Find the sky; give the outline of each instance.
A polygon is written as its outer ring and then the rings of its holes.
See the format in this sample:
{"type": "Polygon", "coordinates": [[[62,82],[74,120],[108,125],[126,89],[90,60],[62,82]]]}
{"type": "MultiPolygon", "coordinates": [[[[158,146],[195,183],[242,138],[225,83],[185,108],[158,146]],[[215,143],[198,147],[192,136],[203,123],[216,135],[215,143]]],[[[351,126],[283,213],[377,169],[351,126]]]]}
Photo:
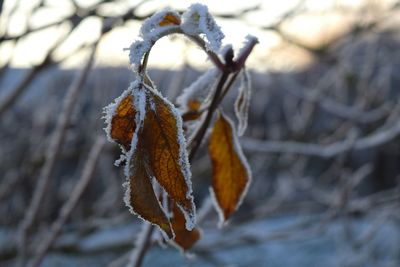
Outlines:
{"type": "MultiPolygon", "coordinates": [[[[215,18],[226,36],[224,44],[231,43],[236,50],[240,47],[247,34],[258,36],[259,42],[248,62],[251,67],[260,69],[269,68],[280,68],[289,69],[305,67],[312,62],[312,57],[304,51],[291,47],[282,48],[282,38],[274,32],[261,30],[261,26],[268,26],[290,8],[297,5],[300,0],[282,0],[278,1],[266,0],[236,0],[226,1],[199,1],[207,5],[211,13],[216,14],[234,13],[240,10],[251,7],[258,6],[259,10],[244,16],[239,20],[215,18]]],[[[307,0],[305,5],[309,14],[287,23],[283,26],[297,38],[301,38],[308,44],[323,42],[323,38],[332,38],[345,32],[354,17],[339,15],[331,11],[335,8],[355,9],[361,5],[374,0],[307,0]],[[332,37],[326,37],[327,30],[332,37]],[[319,14],[315,18],[313,14],[319,14]]],[[[28,67],[42,60],[47,50],[67,29],[66,24],[38,32],[20,42],[17,47],[10,43],[3,43],[0,47],[0,64],[12,56],[11,65],[15,67],[28,67]]],[[[37,27],[67,16],[73,12],[70,0],[46,0],[49,7],[41,10],[31,17],[26,14],[37,4],[38,0],[20,0],[14,18],[7,24],[6,16],[0,16],[0,32],[4,33],[6,28],[9,35],[19,34],[25,30],[27,24],[37,27]]],[[[187,63],[200,68],[210,64],[202,51],[181,37],[174,37],[161,39],[155,46],[150,58],[151,66],[166,68],[179,68],[183,64],[187,63]]],[[[141,22],[130,22],[125,26],[114,30],[106,36],[99,46],[97,64],[115,66],[128,65],[128,52],[124,51],[137,37],[141,22]]],[[[56,52],[57,57],[62,57],[83,42],[89,42],[97,37],[99,32],[100,20],[94,17],[86,19],[79,27],[56,52]]],[[[154,1],[148,0],[138,8],[138,14],[147,14],[167,6],[183,10],[191,4],[198,1],[154,1]]],[[[102,13],[111,15],[119,14],[129,7],[139,2],[133,0],[125,1],[113,1],[115,2],[103,6],[102,13]]],[[[79,66],[86,53],[74,55],[71,59],[64,62],[62,66],[66,68],[79,66]]],[[[18,0],[5,0],[3,14],[8,14],[18,0]]],[[[98,1],[92,0],[76,0],[80,6],[90,6],[98,1]]],[[[394,1],[386,0],[381,0],[389,3],[394,1]]]]}

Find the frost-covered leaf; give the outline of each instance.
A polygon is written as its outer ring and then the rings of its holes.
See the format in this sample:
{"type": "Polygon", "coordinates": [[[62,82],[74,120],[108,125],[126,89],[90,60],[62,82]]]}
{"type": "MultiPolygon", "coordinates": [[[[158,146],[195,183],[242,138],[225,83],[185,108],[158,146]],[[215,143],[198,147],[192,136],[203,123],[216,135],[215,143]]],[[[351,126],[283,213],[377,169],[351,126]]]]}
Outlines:
{"type": "Polygon", "coordinates": [[[187,158],[186,145],[182,128],[182,121],[178,112],[170,102],[162,97],[159,93],[146,85],[140,79],[131,84],[130,88],[106,108],[106,131],[110,140],[117,142],[123,149],[123,159],[126,159],[125,173],[127,181],[124,185],[126,187],[125,202],[132,212],[137,214],[144,219],[160,227],[171,239],[173,234],[169,220],[158,199],[158,193],[154,193],[153,178],[166,191],[171,199],[175,201],[184,215],[186,229],[193,229],[195,222],[195,208],[192,194],[189,165],[187,158]]]}
{"type": "Polygon", "coordinates": [[[227,219],[237,209],[245,195],[250,183],[251,175],[247,161],[243,154],[240,146],[238,142],[236,133],[232,123],[223,113],[220,113],[211,133],[208,146],[208,150],[211,157],[213,172],[211,192],[215,200],[215,204],[220,216],[220,221],[221,223],[227,219]]]}
{"type": "Polygon", "coordinates": [[[179,110],[181,113],[184,120],[185,121],[197,119],[201,114],[198,112],[201,108],[201,106],[207,104],[211,90],[210,90],[214,85],[219,71],[215,68],[211,68],[200,76],[199,78],[188,87],[184,88],[181,95],[177,99],[177,103],[179,106],[179,110]]]}
{"type": "Polygon", "coordinates": [[[163,18],[158,24],[160,25],[158,26],[178,25],[181,23],[180,17],[177,14],[170,12],[171,13],[167,13],[163,18]]]}
{"type": "Polygon", "coordinates": [[[195,208],[192,195],[190,166],[187,158],[186,143],[183,134],[181,117],[175,107],[169,101],[165,99],[157,92],[149,87],[145,86],[146,92],[146,115],[143,124],[141,137],[143,138],[143,146],[146,152],[145,155],[148,161],[152,174],[158,182],[168,194],[171,199],[175,201],[185,215],[187,229],[193,229],[195,221],[195,208]]]}
{"type": "Polygon", "coordinates": [[[199,229],[195,228],[190,231],[186,229],[185,224],[185,219],[180,210],[174,203],[171,203],[172,207],[172,213],[173,217],[171,218],[171,222],[173,230],[175,234],[175,239],[174,237],[173,241],[178,247],[184,251],[186,251],[192,247],[200,238],[201,234],[199,229]]]}
{"type": "Polygon", "coordinates": [[[247,127],[248,119],[248,113],[250,104],[251,96],[251,84],[249,74],[247,70],[243,70],[241,73],[242,77],[241,78],[241,83],[239,87],[239,90],[237,98],[234,105],[235,114],[238,120],[238,136],[242,136],[244,133],[247,127]]]}
{"type": "Polygon", "coordinates": [[[145,20],[140,30],[140,37],[131,44],[130,48],[130,52],[129,56],[131,65],[134,71],[137,72],[140,65],[144,56],[151,48],[156,41],[164,35],[170,29],[174,28],[178,29],[181,22],[180,16],[177,12],[167,9],[156,13],[150,17],[145,20]]]}
{"type": "Polygon", "coordinates": [[[154,191],[151,181],[151,176],[148,164],[146,160],[145,151],[143,151],[142,140],[144,138],[139,138],[135,152],[130,159],[129,163],[130,169],[130,175],[127,179],[129,180],[124,185],[126,188],[125,201],[130,208],[132,212],[137,214],[144,219],[152,223],[157,225],[160,229],[164,231],[169,238],[173,238],[174,235],[171,228],[170,222],[165,213],[162,209],[154,191]]]}
{"type": "MultiPolygon", "coordinates": [[[[160,205],[154,192],[151,181],[151,176],[149,172],[148,164],[145,159],[144,154],[143,147],[141,142],[142,138],[138,138],[139,130],[136,126],[141,124],[141,115],[138,111],[137,106],[140,99],[139,98],[143,99],[143,94],[134,96],[133,93],[137,89],[138,83],[133,83],[131,87],[126,90],[122,95],[106,108],[106,121],[107,125],[106,129],[109,139],[121,145],[124,153],[134,149],[134,153],[130,157],[127,163],[127,181],[124,185],[126,188],[125,201],[130,208],[131,212],[138,214],[142,218],[150,222],[159,226],[169,238],[173,238],[173,234],[169,220],[160,205]],[[133,142],[134,148],[131,149],[133,142]]],[[[127,157],[125,155],[121,158],[127,157]]]]}
{"type": "Polygon", "coordinates": [[[136,126],[135,119],[136,113],[133,106],[132,88],[130,87],[121,94],[121,96],[114,100],[111,104],[104,108],[106,125],[105,131],[109,140],[117,143],[126,151],[130,150],[130,146],[131,142],[136,126]]]}
{"type": "Polygon", "coordinates": [[[180,25],[181,22],[180,15],[176,12],[169,9],[165,9],[163,10],[158,12],[154,14],[150,17],[145,20],[141,27],[140,32],[141,36],[145,39],[148,38],[152,38],[164,29],[159,29],[162,27],[171,26],[175,26],[180,25]]]}
{"type": "Polygon", "coordinates": [[[189,35],[198,35],[203,34],[205,35],[207,48],[215,52],[218,52],[221,46],[223,38],[225,37],[223,33],[208,10],[207,6],[197,3],[191,5],[186,12],[183,13],[182,17],[182,21],[181,28],[183,32],[189,35]]]}
{"type": "Polygon", "coordinates": [[[130,146],[136,126],[135,121],[135,117],[136,113],[133,106],[133,99],[132,95],[127,95],[119,104],[116,110],[115,114],[112,119],[111,124],[110,134],[111,138],[124,147],[126,151],[130,150],[130,146]]]}

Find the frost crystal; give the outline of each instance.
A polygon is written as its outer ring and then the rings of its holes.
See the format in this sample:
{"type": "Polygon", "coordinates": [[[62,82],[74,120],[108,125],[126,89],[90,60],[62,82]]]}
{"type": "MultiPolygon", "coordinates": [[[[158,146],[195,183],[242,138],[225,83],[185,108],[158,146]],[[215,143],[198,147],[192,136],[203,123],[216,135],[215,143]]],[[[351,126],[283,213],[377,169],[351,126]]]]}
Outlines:
{"type": "Polygon", "coordinates": [[[177,99],[177,103],[180,107],[179,110],[183,113],[189,110],[188,105],[189,100],[195,100],[204,103],[209,93],[206,89],[210,88],[215,83],[218,73],[218,69],[214,68],[211,68],[204,73],[194,82],[190,86],[183,89],[182,93],[177,99]]]}
{"type": "Polygon", "coordinates": [[[237,61],[237,59],[242,57],[244,52],[247,51],[248,51],[250,45],[255,42],[257,43],[258,42],[258,38],[254,36],[250,35],[247,35],[245,38],[244,44],[243,45],[237,54],[236,59],[237,61]]]}
{"type": "Polygon", "coordinates": [[[189,35],[195,35],[204,34],[206,38],[207,49],[211,50],[217,53],[221,46],[223,38],[225,37],[219,26],[216,23],[214,19],[208,11],[207,6],[197,3],[196,4],[192,4],[189,8],[182,16],[183,21],[181,25],[183,32],[189,35]]]}
{"type": "Polygon", "coordinates": [[[238,119],[238,136],[242,136],[244,133],[247,127],[248,119],[248,113],[250,104],[251,96],[251,81],[247,69],[244,69],[241,74],[241,83],[238,90],[239,90],[237,99],[236,100],[234,106],[235,113],[238,119]]]}
{"type": "Polygon", "coordinates": [[[166,28],[177,28],[180,26],[174,25],[160,26],[160,22],[168,15],[171,15],[179,19],[180,15],[176,12],[169,9],[165,9],[161,11],[154,14],[150,17],[145,20],[140,30],[140,33],[144,40],[145,39],[149,39],[147,38],[153,39],[157,32],[162,27],[164,32],[166,28]]]}
{"type": "Polygon", "coordinates": [[[126,205],[129,209],[131,213],[135,213],[132,206],[130,204],[130,183],[129,179],[131,175],[130,172],[131,168],[136,168],[130,164],[132,156],[135,152],[138,140],[139,131],[140,131],[143,125],[144,120],[146,111],[145,109],[146,97],[145,93],[141,85],[141,80],[136,80],[131,84],[131,88],[134,100],[133,104],[136,111],[135,120],[136,127],[131,143],[131,148],[126,154],[126,158],[127,164],[125,164],[124,173],[126,177],[126,181],[123,185],[126,189],[124,197],[124,201],[126,205]]]}
{"type": "Polygon", "coordinates": [[[134,41],[130,47],[130,51],[129,56],[131,65],[134,71],[137,72],[140,65],[143,57],[145,53],[149,51],[152,45],[152,41],[147,39],[143,40],[139,39],[135,41],[134,41]]]}
{"type": "MultiPolygon", "coordinates": [[[[104,116],[102,117],[105,121],[106,126],[104,129],[106,133],[107,136],[107,140],[111,142],[116,143],[115,140],[112,139],[111,134],[111,127],[112,119],[114,116],[117,108],[120,104],[121,102],[127,95],[132,94],[132,87],[130,87],[127,89],[118,97],[111,103],[103,109],[104,116]]],[[[122,145],[121,148],[123,149],[122,145]]]]}

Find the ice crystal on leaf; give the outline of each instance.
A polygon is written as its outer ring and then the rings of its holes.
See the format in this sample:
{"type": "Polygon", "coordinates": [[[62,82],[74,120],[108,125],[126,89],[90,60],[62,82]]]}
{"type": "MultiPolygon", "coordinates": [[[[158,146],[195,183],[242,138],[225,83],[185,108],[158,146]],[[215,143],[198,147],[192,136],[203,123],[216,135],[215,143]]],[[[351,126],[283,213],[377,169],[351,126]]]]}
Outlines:
{"type": "Polygon", "coordinates": [[[152,37],[155,31],[156,31],[162,27],[172,27],[170,28],[177,27],[181,22],[180,15],[176,12],[169,9],[164,10],[156,13],[150,17],[145,20],[140,30],[140,34],[144,39],[148,37],[152,37]]]}
{"type": "Polygon", "coordinates": [[[182,18],[183,22],[182,23],[181,28],[186,34],[191,35],[198,35],[203,34],[205,35],[207,48],[217,53],[220,49],[222,41],[225,36],[217,24],[212,16],[209,12],[207,6],[200,4],[196,3],[191,5],[186,12],[183,13],[182,18]]]}
{"type": "Polygon", "coordinates": [[[244,133],[247,127],[248,119],[248,113],[250,105],[251,95],[251,83],[249,75],[247,69],[244,69],[241,74],[241,83],[239,87],[239,91],[234,106],[235,114],[238,120],[238,136],[242,136],[244,133]]]}
{"type": "Polygon", "coordinates": [[[177,98],[177,104],[179,105],[179,109],[182,115],[188,112],[194,112],[199,110],[202,104],[206,103],[211,90],[206,90],[212,88],[216,80],[219,71],[215,68],[211,68],[205,72],[195,81],[191,85],[187,87],[182,90],[182,94],[177,98]]]}

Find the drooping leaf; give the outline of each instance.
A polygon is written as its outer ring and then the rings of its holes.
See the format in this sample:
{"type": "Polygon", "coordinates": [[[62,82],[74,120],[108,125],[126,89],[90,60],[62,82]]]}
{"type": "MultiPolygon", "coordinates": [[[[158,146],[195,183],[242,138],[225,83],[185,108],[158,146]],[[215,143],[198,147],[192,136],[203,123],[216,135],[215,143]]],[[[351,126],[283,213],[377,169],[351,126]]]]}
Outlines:
{"type": "Polygon", "coordinates": [[[171,227],[170,222],[160,205],[154,192],[149,171],[148,163],[144,155],[142,140],[139,136],[141,133],[140,129],[142,125],[143,109],[137,106],[139,102],[145,100],[144,93],[138,94],[133,92],[137,92],[138,83],[134,83],[126,91],[105,109],[106,113],[106,121],[107,125],[106,130],[109,138],[122,146],[124,154],[123,159],[129,155],[125,171],[127,178],[127,182],[123,185],[127,188],[124,200],[132,212],[137,214],[142,218],[150,222],[159,226],[170,239],[174,236],[171,227]]]}
{"type": "Polygon", "coordinates": [[[240,146],[232,122],[223,113],[219,113],[210,137],[208,147],[209,154],[211,158],[213,171],[211,193],[215,197],[216,207],[220,216],[220,221],[221,223],[230,217],[233,212],[237,209],[245,195],[245,194],[250,183],[251,175],[247,161],[243,154],[240,146]]]}
{"type": "Polygon", "coordinates": [[[158,225],[171,239],[173,232],[170,223],[154,191],[152,179],[156,179],[158,183],[169,196],[179,207],[185,218],[185,227],[189,230],[193,229],[195,222],[195,210],[190,179],[191,175],[187,158],[186,145],[182,128],[182,121],[178,112],[170,102],[162,97],[158,92],[146,85],[138,79],[118,98],[106,108],[106,131],[110,139],[120,144],[123,148],[123,158],[126,159],[125,174],[128,181],[123,185],[126,187],[125,202],[131,211],[152,223],[158,225]]]}
{"type": "Polygon", "coordinates": [[[149,175],[148,164],[145,159],[145,157],[140,139],[139,139],[137,144],[136,151],[132,156],[129,163],[130,165],[130,176],[127,183],[125,185],[127,190],[125,196],[125,201],[132,210],[130,211],[137,214],[144,219],[152,223],[157,225],[166,233],[169,238],[173,238],[174,235],[171,228],[170,222],[165,213],[162,209],[154,191],[151,181],[151,176],[149,175]]]}
{"type": "Polygon", "coordinates": [[[173,216],[171,220],[172,227],[175,234],[175,237],[173,241],[176,245],[180,247],[183,251],[187,251],[189,249],[200,239],[201,235],[200,230],[196,228],[195,228],[190,231],[186,229],[185,224],[185,219],[180,210],[175,203],[171,203],[173,216]]]}
{"type": "Polygon", "coordinates": [[[143,144],[152,174],[168,194],[172,200],[174,200],[181,209],[185,216],[186,220],[186,226],[189,230],[194,227],[195,215],[195,209],[193,199],[190,179],[191,175],[187,158],[186,146],[182,128],[182,122],[177,110],[173,106],[170,102],[163,98],[160,94],[146,86],[146,115],[144,120],[142,132],[143,144]]]}
{"type": "Polygon", "coordinates": [[[238,120],[238,135],[241,136],[243,135],[247,127],[248,119],[248,113],[250,105],[251,93],[251,84],[249,74],[247,70],[243,70],[241,74],[242,75],[241,79],[241,83],[239,88],[239,92],[236,100],[234,106],[235,114],[238,120]]]}

